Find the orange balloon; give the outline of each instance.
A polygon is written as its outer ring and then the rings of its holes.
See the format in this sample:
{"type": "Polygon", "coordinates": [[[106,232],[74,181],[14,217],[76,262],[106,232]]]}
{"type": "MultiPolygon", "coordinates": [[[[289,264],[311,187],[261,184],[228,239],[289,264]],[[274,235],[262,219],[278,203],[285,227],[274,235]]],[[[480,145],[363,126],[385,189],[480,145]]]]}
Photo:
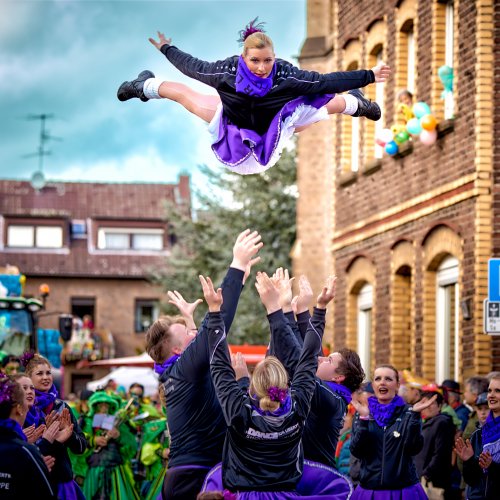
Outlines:
{"type": "Polygon", "coordinates": [[[437,121],[436,118],[431,114],[427,114],[429,115],[425,115],[420,118],[420,123],[422,128],[428,131],[434,131],[437,125],[437,121]]]}

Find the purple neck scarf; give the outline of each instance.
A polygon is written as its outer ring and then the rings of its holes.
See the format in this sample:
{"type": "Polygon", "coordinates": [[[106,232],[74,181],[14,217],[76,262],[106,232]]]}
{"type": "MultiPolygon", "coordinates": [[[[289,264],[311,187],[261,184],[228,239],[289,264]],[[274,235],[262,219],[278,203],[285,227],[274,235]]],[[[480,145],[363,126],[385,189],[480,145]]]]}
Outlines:
{"type": "Polygon", "coordinates": [[[167,369],[173,365],[179,359],[180,355],[176,354],[175,354],[169,358],[161,364],[154,363],[154,371],[158,374],[160,375],[164,373],[166,369],[167,369]]]}
{"type": "Polygon", "coordinates": [[[256,396],[251,397],[252,404],[255,410],[258,413],[263,416],[273,416],[278,417],[286,414],[290,411],[292,403],[291,397],[289,392],[283,403],[274,411],[265,411],[260,408],[258,400],[256,396]]]}
{"type": "Polygon", "coordinates": [[[487,418],[485,423],[481,429],[481,434],[483,447],[483,451],[487,451],[491,454],[492,458],[495,463],[500,463],[500,416],[495,418],[492,411],[490,411],[487,418]]]}
{"type": "Polygon", "coordinates": [[[8,419],[0,419],[0,429],[6,429],[15,432],[18,436],[18,437],[24,441],[28,441],[24,433],[23,432],[21,427],[18,422],[10,418],[6,418],[8,419]]]}
{"type": "Polygon", "coordinates": [[[346,402],[348,404],[350,403],[352,399],[352,395],[350,391],[344,386],[340,384],[336,383],[332,381],[324,381],[329,388],[334,392],[340,395],[346,402]]]}
{"type": "Polygon", "coordinates": [[[273,79],[276,72],[276,64],[274,64],[271,73],[268,77],[264,78],[259,77],[251,72],[248,68],[242,56],[240,54],[236,75],[236,91],[253,97],[263,97],[271,90],[273,83],[273,79]]]}
{"type": "Polygon", "coordinates": [[[43,410],[53,404],[58,397],[58,392],[54,384],[52,384],[51,388],[46,392],[39,391],[38,389],[35,389],[35,402],[34,406],[41,410],[43,410]]]}
{"type": "Polygon", "coordinates": [[[386,404],[379,403],[376,397],[372,396],[368,398],[368,404],[371,414],[375,421],[380,427],[384,427],[388,425],[392,419],[393,415],[397,408],[405,406],[404,400],[397,394],[390,403],[386,404]]]}

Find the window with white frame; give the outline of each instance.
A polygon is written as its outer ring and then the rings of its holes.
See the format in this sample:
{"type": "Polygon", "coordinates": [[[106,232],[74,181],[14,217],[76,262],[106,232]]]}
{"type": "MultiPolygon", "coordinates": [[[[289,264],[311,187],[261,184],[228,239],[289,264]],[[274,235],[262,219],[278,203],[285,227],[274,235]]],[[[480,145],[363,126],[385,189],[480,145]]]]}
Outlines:
{"type": "Polygon", "coordinates": [[[149,251],[161,251],[164,247],[164,229],[146,228],[104,228],[98,229],[98,249],[105,250],[126,250],[149,251]]]}
{"type": "Polygon", "coordinates": [[[61,226],[35,225],[22,225],[10,224],[7,228],[7,247],[20,248],[41,248],[54,249],[63,247],[63,229],[61,226]]]}
{"type": "Polygon", "coordinates": [[[369,284],[365,284],[361,289],[358,295],[357,302],[357,342],[358,346],[357,351],[361,361],[365,373],[370,373],[371,357],[371,341],[372,319],[373,297],[373,287],[369,284]]]}
{"type": "Polygon", "coordinates": [[[416,61],[414,32],[412,27],[407,33],[407,56],[408,60],[407,65],[407,84],[406,88],[414,95],[415,89],[415,67],[416,61]]]}
{"type": "Polygon", "coordinates": [[[458,381],[460,377],[459,368],[459,291],[458,287],[459,269],[459,264],[456,258],[449,256],[442,262],[437,271],[436,280],[437,289],[436,306],[436,381],[440,384],[443,380],[451,378],[458,381]]]}
{"type": "MultiPolygon", "coordinates": [[[[445,64],[453,69],[454,61],[454,44],[455,40],[454,31],[454,4],[452,0],[446,4],[445,15],[445,64]]],[[[445,106],[444,115],[445,119],[450,119],[454,117],[454,103],[453,92],[445,92],[445,106]]]]}
{"type": "Polygon", "coordinates": [[[159,315],[159,304],[158,300],[151,300],[137,299],[135,305],[135,332],[138,333],[147,331],[151,324],[158,319],[159,315]]]}
{"type": "Polygon", "coordinates": [[[358,172],[359,168],[360,141],[360,129],[359,118],[352,117],[351,120],[351,172],[358,172]]]}

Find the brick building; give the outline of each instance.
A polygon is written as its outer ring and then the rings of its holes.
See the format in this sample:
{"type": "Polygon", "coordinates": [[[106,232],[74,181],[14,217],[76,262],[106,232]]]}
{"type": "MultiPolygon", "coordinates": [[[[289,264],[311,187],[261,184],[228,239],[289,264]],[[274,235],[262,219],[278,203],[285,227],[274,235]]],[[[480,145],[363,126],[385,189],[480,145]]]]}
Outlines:
{"type": "MultiPolygon", "coordinates": [[[[189,177],[181,175],[177,184],[51,183],[37,191],[26,181],[0,180],[0,266],[16,265],[26,277],[25,296],[37,296],[39,284],[47,283],[51,290],[45,314],[40,318],[40,327],[58,329],[58,314],[65,313],[80,317],[91,315],[96,330],[105,329],[111,332],[114,339],[116,356],[132,355],[144,349],[144,333],[148,326],[158,315],[162,292],[147,281],[149,271],[165,262],[170,252],[172,237],[168,230],[165,201],[173,202],[189,211],[191,203],[189,177]]],[[[90,373],[84,372],[82,378],[92,378],[90,373]]]]}
{"type": "Polygon", "coordinates": [[[336,116],[301,133],[298,144],[298,185],[299,189],[297,241],[293,253],[295,275],[304,272],[312,278],[316,290],[327,273],[335,273],[339,278],[337,298],[329,319],[329,337],[336,347],[345,346],[358,349],[366,371],[387,362],[439,382],[449,377],[462,381],[469,376],[500,369],[500,338],[483,334],[483,302],[487,294],[487,260],[500,254],[500,158],[497,137],[500,132],[500,50],[500,3],[490,0],[309,0],[307,4],[307,37],[301,52],[301,66],[323,72],[372,67],[380,60],[386,61],[394,71],[388,83],[366,88],[367,95],[381,104],[383,114],[380,122],[336,116]],[[413,92],[415,101],[426,101],[437,119],[438,141],[428,147],[416,139],[401,146],[398,154],[389,157],[375,142],[379,128],[390,127],[397,119],[397,93],[405,87],[413,92]],[[443,87],[437,72],[444,64],[454,68],[453,92],[441,99],[443,87]]]}

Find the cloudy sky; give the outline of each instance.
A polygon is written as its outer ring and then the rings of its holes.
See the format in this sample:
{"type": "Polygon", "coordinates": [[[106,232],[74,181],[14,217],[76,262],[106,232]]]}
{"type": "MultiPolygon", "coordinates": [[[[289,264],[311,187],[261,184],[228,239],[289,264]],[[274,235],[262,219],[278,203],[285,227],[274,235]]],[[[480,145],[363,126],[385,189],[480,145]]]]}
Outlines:
{"type": "Polygon", "coordinates": [[[116,98],[116,90],[122,81],[130,79],[143,69],[151,69],[159,78],[186,82],[201,91],[212,92],[209,88],[184,77],[146,40],[160,30],[180,48],[204,60],[213,61],[238,53],[237,33],[247,22],[257,16],[266,23],[267,31],[274,39],[276,55],[294,61],[305,38],[306,0],[245,1],[241,0],[156,0],[0,0],[0,120],[0,178],[29,179],[38,168],[38,157],[24,158],[39,148],[40,121],[27,119],[31,115],[54,114],[47,122],[47,133],[62,140],[51,140],[46,145],[52,154],[44,158],[43,171],[46,178],[60,181],[175,182],[180,171],[190,173],[195,186],[202,183],[196,167],[202,163],[215,165],[210,148],[205,124],[175,103],[164,101],[141,102],[137,100],[121,103],[116,98]]]}

